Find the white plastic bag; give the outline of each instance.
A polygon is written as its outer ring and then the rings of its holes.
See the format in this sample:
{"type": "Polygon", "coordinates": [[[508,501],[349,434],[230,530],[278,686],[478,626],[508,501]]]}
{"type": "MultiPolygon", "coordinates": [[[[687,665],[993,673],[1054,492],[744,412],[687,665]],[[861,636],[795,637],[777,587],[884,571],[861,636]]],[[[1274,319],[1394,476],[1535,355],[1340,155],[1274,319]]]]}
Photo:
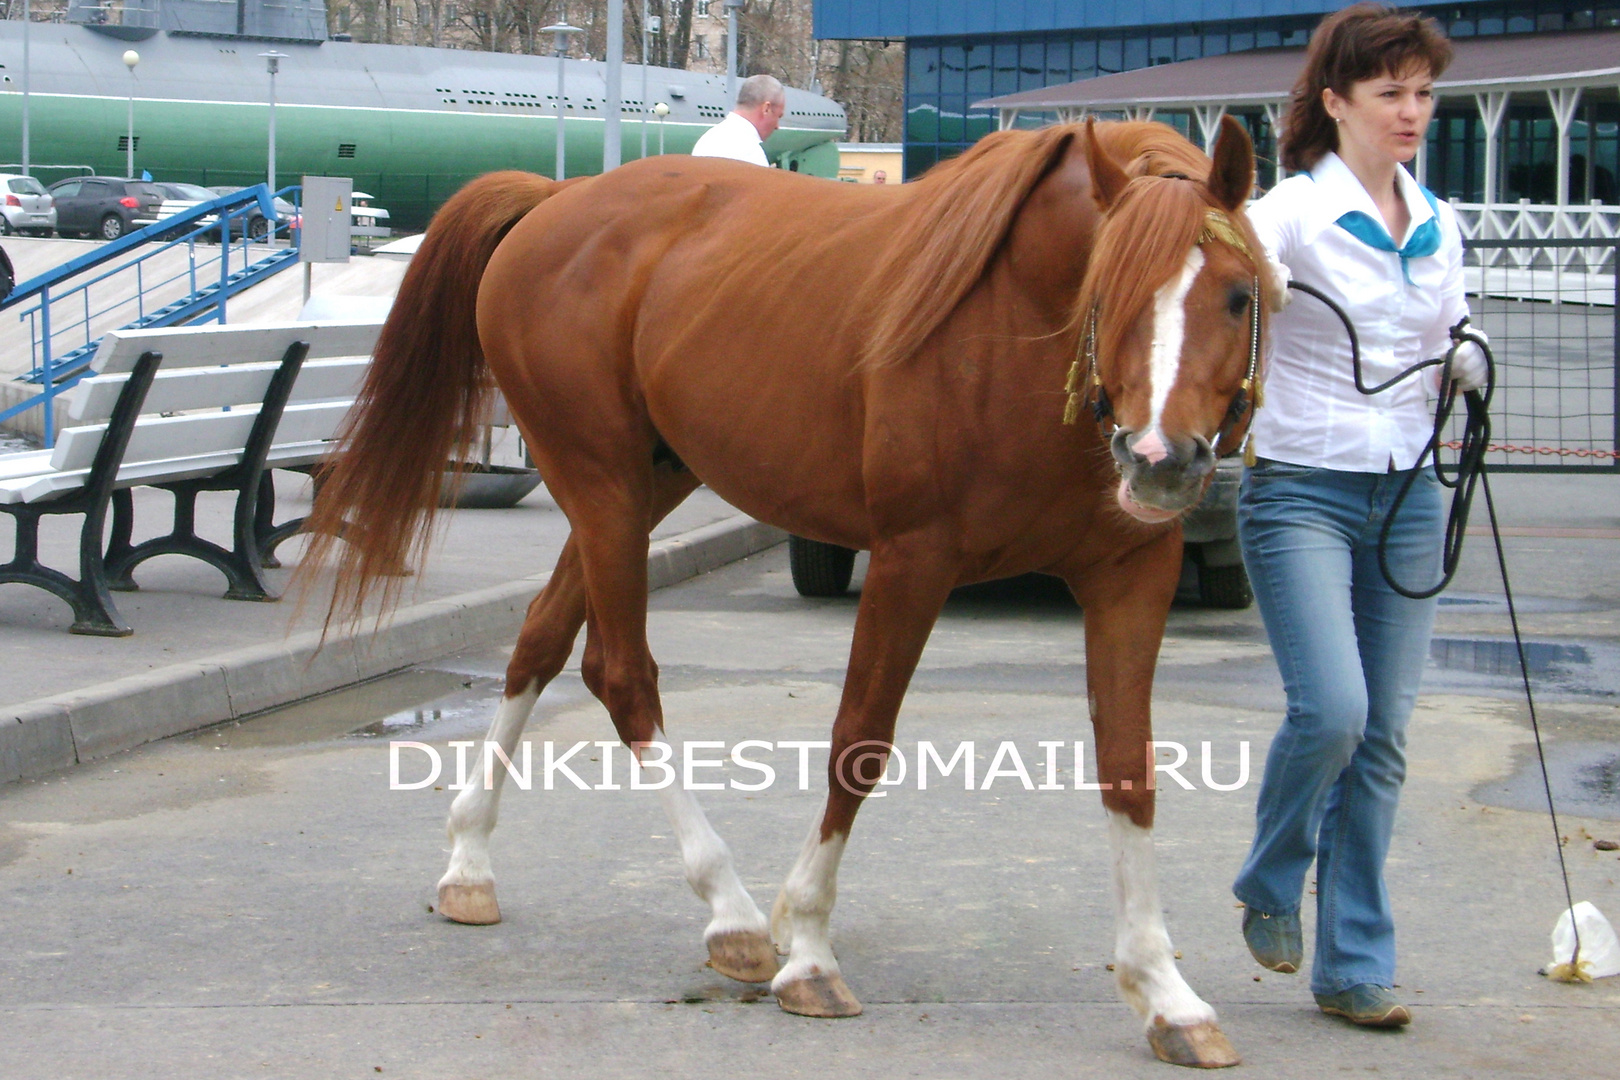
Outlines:
{"type": "Polygon", "coordinates": [[[1562,912],[1551,934],[1554,962],[1548,973],[1556,979],[1563,975],[1562,981],[1585,981],[1620,974],[1620,942],[1613,927],[1600,911],[1588,901],[1583,901],[1562,912]],[[1575,939],[1571,917],[1572,910],[1579,930],[1580,944],[1580,972],[1574,973],[1569,966],[1574,953],[1575,939]]]}

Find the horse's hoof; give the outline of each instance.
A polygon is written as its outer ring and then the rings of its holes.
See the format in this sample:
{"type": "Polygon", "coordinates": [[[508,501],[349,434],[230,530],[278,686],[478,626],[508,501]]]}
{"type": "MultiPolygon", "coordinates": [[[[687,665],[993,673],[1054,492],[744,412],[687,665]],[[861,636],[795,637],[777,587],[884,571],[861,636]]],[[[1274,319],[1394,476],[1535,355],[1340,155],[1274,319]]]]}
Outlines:
{"type": "Polygon", "coordinates": [[[772,989],[781,1008],[789,1013],[818,1018],[841,1018],[859,1016],[864,1009],[839,974],[827,975],[819,972],[806,978],[793,981],[772,989]]]}
{"type": "Polygon", "coordinates": [[[778,972],[775,950],[768,935],[760,931],[735,930],[717,934],[708,940],[709,966],[723,975],[742,982],[757,983],[770,982],[778,972]]]}
{"type": "Polygon", "coordinates": [[[496,900],[493,882],[472,884],[441,884],[438,893],[438,911],[447,918],[458,923],[476,925],[489,925],[501,922],[501,914],[496,900]]]}
{"type": "Polygon", "coordinates": [[[1157,1057],[1166,1063],[1197,1068],[1224,1068],[1238,1065],[1241,1059],[1224,1034],[1215,1023],[1207,1021],[1185,1026],[1172,1026],[1160,1020],[1149,1027],[1147,1033],[1150,1044],[1157,1057]]]}

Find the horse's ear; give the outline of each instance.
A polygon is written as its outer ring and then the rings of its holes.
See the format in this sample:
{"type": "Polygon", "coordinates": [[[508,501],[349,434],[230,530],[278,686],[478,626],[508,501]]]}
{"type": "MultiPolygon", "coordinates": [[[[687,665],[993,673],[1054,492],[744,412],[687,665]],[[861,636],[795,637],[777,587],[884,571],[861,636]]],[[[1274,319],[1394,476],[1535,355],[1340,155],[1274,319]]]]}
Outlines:
{"type": "Polygon", "coordinates": [[[1095,120],[1089,116],[1086,121],[1087,161],[1092,183],[1092,194],[1100,210],[1106,212],[1111,208],[1129,182],[1129,177],[1101,146],[1095,134],[1095,120]]]}
{"type": "Polygon", "coordinates": [[[1206,185],[1218,204],[1230,212],[1239,210],[1249,198],[1253,185],[1255,171],[1252,142],[1244,125],[1229,114],[1221,118],[1220,129],[1213,152],[1213,167],[1206,185]]]}

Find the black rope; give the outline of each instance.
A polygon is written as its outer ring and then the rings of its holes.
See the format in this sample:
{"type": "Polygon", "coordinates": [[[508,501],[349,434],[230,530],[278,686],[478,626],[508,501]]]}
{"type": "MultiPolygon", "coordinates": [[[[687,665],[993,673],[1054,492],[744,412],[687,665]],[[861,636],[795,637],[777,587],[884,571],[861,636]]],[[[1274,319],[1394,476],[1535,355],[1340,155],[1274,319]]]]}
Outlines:
{"type": "Polygon", "coordinates": [[[1378,547],[1379,566],[1387,583],[1397,594],[1414,599],[1429,599],[1445,589],[1456,574],[1476,482],[1483,480],[1488,515],[1532,728],[1574,939],[1570,968],[1572,977],[1579,977],[1580,939],[1571,889],[1524,648],[1511,587],[1502,540],[1484,460],[1490,439],[1489,406],[1495,392],[1495,362],[1487,341],[1469,332],[1467,316],[1449,330],[1453,344],[1444,357],[1425,360],[1409,367],[1375,387],[1367,387],[1363,379],[1358,335],[1346,312],[1322,291],[1301,282],[1289,281],[1289,287],[1319,299],[1340,319],[1350,342],[1354,382],[1358,392],[1369,396],[1383,391],[1431,366],[1441,366],[1441,390],[1430,439],[1401,487],[1381,529],[1378,547]],[[1442,577],[1438,584],[1427,590],[1412,590],[1397,582],[1387,561],[1387,543],[1396,517],[1416,477],[1430,456],[1438,482],[1454,490],[1442,552],[1442,577]],[[1472,342],[1484,353],[1487,374],[1484,388],[1463,393],[1467,412],[1456,465],[1457,480],[1448,483],[1439,462],[1442,434],[1453,412],[1457,391],[1450,378],[1456,351],[1466,342],[1472,342]]]}

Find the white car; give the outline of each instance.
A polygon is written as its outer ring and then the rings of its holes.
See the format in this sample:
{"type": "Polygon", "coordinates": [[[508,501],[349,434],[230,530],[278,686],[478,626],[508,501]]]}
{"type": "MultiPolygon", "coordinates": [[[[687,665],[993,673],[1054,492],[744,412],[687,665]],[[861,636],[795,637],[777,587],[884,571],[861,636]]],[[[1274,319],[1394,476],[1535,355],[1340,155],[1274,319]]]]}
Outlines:
{"type": "Polygon", "coordinates": [[[0,174],[0,189],[4,194],[4,202],[0,209],[0,230],[7,235],[20,234],[47,237],[54,233],[57,223],[57,213],[52,196],[39,181],[31,177],[17,174],[0,174]]]}

